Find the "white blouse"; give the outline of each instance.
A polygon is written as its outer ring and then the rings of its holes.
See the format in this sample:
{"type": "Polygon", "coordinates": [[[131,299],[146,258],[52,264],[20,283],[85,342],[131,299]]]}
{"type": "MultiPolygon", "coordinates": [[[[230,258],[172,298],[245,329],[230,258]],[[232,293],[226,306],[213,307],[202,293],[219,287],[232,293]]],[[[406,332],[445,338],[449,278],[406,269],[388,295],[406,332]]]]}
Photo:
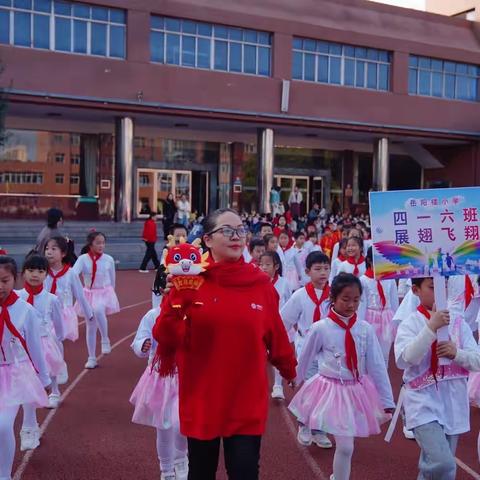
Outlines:
{"type": "Polygon", "coordinates": [[[148,358],[150,364],[155,355],[157,347],[157,342],[153,337],[153,333],[152,333],[156,320],[160,313],[160,308],[153,308],[146,313],[140,322],[136,335],[131,345],[131,347],[136,355],[141,358],[148,358]],[[152,341],[152,346],[148,352],[142,352],[142,347],[144,343],[148,339],[152,341]]]}
{"type": "MultiPolygon", "coordinates": [[[[103,254],[97,262],[97,269],[93,288],[98,289],[105,288],[110,286],[115,288],[115,264],[113,258],[107,254],[103,254]]],[[[83,275],[83,279],[85,287],[90,289],[92,276],[93,262],[88,254],[82,254],[77,260],[73,268],[74,272],[78,275],[83,275]]]]}

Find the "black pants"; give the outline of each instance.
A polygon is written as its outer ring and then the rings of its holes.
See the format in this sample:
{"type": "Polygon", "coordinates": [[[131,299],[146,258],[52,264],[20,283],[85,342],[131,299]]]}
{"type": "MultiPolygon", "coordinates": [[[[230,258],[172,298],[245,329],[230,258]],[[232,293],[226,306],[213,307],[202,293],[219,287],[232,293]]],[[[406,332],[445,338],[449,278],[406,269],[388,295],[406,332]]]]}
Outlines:
{"type": "Polygon", "coordinates": [[[140,270],[146,270],[149,261],[152,260],[156,269],[157,268],[161,265],[160,264],[155,248],[155,243],[153,242],[145,242],[146,246],[146,251],[142,262],[140,268],[140,270]]]}
{"type": "MultiPolygon", "coordinates": [[[[259,476],[259,467],[261,436],[253,435],[236,435],[231,437],[223,438],[224,455],[227,474],[229,480],[258,480],[259,476]]],[[[220,438],[209,440],[199,440],[192,438],[188,438],[189,462],[189,471],[188,480],[215,480],[219,460],[220,438]]]]}

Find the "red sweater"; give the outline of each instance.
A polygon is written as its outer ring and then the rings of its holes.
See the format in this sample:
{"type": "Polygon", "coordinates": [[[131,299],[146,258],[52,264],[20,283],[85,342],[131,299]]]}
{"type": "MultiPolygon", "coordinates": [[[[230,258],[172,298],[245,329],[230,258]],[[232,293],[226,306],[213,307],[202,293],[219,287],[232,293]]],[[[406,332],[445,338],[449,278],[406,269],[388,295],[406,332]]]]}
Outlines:
{"type": "Polygon", "coordinates": [[[252,264],[246,264],[242,258],[239,262],[212,264],[204,275],[205,282],[198,291],[173,291],[162,305],[162,310],[153,330],[153,336],[159,342],[158,353],[165,362],[176,350],[179,378],[179,399],[181,432],[186,436],[204,440],[235,435],[262,435],[265,429],[269,404],[267,369],[268,360],[290,381],[296,377],[296,360],[279,313],[278,296],[270,279],[252,264]],[[181,311],[171,307],[171,303],[186,302],[189,295],[189,304],[195,304],[181,311]],[[188,317],[182,321],[184,311],[188,317]]]}
{"type": "Polygon", "coordinates": [[[156,222],[152,219],[150,218],[145,221],[143,231],[142,237],[144,241],[151,243],[155,243],[157,240],[157,227],[156,222]]]}

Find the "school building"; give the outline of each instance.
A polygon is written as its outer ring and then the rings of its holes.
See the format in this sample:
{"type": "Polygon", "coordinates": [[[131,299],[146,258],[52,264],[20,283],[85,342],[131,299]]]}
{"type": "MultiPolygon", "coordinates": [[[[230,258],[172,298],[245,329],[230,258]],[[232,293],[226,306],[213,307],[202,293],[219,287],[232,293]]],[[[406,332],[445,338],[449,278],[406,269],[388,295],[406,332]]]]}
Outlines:
{"type": "Polygon", "coordinates": [[[6,128],[0,150],[0,218],[39,218],[52,205],[62,208],[67,218],[129,221],[143,217],[149,208],[161,212],[168,193],[186,194],[197,212],[230,205],[245,210],[268,211],[270,188],[279,185],[284,202],[296,185],[303,194],[305,211],[316,201],[324,207],[366,209],[369,190],[477,185],[480,177],[479,120],[480,29],[475,21],[400,8],[361,0],[172,0],[103,0],[82,2],[43,0],[0,0],[0,58],[6,128]]]}

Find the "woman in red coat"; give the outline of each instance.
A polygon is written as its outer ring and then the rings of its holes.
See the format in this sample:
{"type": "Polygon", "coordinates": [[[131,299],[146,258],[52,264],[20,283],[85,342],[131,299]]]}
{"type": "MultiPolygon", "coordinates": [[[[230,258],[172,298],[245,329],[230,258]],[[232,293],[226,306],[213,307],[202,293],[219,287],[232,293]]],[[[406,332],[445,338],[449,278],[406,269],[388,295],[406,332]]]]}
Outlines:
{"type": "Polygon", "coordinates": [[[154,338],[159,342],[160,372],[165,375],[171,374],[178,365],[180,418],[181,432],[188,437],[189,453],[189,480],[215,480],[221,439],[224,447],[226,469],[230,480],[258,480],[260,445],[266,424],[269,398],[268,393],[267,361],[271,362],[292,385],[296,374],[296,361],[279,313],[277,293],[269,278],[254,265],[245,263],[242,254],[245,247],[246,231],[237,213],[229,208],[212,212],[204,221],[204,241],[210,251],[210,264],[203,276],[205,281],[198,290],[172,290],[162,305],[162,310],[153,330],[154,338]],[[173,308],[172,304],[181,304],[182,308],[173,308]]]}

